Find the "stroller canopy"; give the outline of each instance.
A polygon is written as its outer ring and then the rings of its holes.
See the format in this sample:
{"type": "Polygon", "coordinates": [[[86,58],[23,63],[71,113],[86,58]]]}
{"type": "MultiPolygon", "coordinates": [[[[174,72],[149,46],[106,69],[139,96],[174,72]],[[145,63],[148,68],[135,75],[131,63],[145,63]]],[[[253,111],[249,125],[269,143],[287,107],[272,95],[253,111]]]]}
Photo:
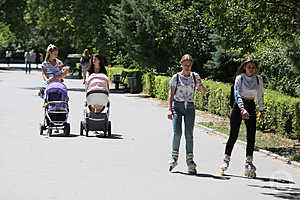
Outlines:
{"type": "Polygon", "coordinates": [[[108,94],[109,90],[108,85],[108,78],[105,74],[101,73],[93,73],[88,77],[86,85],[86,90],[87,96],[91,93],[93,93],[97,91],[101,91],[105,93],[106,94],[108,94]]]}
{"type": "Polygon", "coordinates": [[[46,96],[44,97],[50,101],[67,101],[69,100],[67,91],[68,92],[67,88],[64,83],[58,82],[51,82],[53,83],[49,83],[46,88],[46,96]]]}

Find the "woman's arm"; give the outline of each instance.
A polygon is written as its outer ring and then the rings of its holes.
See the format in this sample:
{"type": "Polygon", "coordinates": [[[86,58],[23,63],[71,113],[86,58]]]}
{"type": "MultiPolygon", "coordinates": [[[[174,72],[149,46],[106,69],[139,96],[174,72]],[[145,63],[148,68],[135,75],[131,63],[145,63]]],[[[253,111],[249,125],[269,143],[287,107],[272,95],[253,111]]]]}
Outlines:
{"type": "Polygon", "coordinates": [[[202,81],[198,86],[198,90],[200,90],[200,91],[203,96],[206,92],[206,89],[203,84],[202,81]]]}
{"type": "Polygon", "coordinates": [[[264,108],[264,91],[263,80],[261,76],[257,77],[259,78],[259,82],[257,94],[257,101],[260,113],[259,114],[259,122],[262,122],[264,117],[264,112],[263,114],[264,108]]]}
{"type": "Polygon", "coordinates": [[[48,79],[46,75],[46,71],[43,65],[42,68],[42,77],[44,81],[48,81],[48,79]]]}
{"type": "Polygon", "coordinates": [[[169,111],[168,115],[168,119],[172,120],[174,115],[172,108],[173,100],[174,100],[175,88],[174,86],[170,86],[168,100],[168,107],[169,111]]]}

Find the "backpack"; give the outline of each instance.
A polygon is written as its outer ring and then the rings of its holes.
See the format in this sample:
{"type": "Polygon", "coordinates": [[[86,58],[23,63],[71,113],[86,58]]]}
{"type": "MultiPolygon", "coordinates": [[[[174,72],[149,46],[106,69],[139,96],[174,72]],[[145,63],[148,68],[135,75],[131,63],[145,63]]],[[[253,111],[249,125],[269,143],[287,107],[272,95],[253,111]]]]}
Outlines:
{"type": "MultiPolygon", "coordinates": [[[[178,82],[179,80],[179,76],[177,72],[176,77],[176,84],[174,94],[175,96],[177,89],[178,82]]],[[[195,86],[194,89],[195,92],[196,84],[196,80],[195,75],[192,71],[192,74],[195,86]]]]}
{"type": "MultiPolygon", "coordinates": [[[[231,86],[230,97],[230,102],[229,103],[232,108],[235,102],[234,93],[234,88],[235,80],[231,86]]],[[[258,86],[259,84],[259,80],[258,76],[256,76],[257,84],[258,86]]],[[[243,80],[243,79],[241,76],[241,85],[243,80]]]]}

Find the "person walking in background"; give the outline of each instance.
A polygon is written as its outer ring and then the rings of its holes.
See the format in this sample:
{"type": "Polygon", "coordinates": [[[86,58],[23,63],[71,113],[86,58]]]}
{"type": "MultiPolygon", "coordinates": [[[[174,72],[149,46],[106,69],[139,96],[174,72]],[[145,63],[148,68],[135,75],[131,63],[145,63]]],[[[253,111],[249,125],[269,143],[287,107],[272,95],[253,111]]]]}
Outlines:
{"type": "Polygon", "coordinates": [[[80,60],[81,69],[83,78],[83,84],[85,84],[86,80],[87,69],[88,69],[90,61],[90,57],[88,49],[85,49],[83,52],[81,57],[80,60]]]}
{"type": "Polygon", "coordinates": [[[169,171],[172,171],[177,164],[179,153],[180,142],[182,134],[182,118],[184,118],[185,131],[186,147],[186,161],[188,168],[188,174],[197,174],[196,165],[193,159],[194,158],[193,149],[193,133],[195,118],[195,114],[194,97],[195,89],[199,89],[204,96],[206,90],[200,77],[197,73],[191,71],[192,66],[194,62],[191,55],[187,54],[181,58],[180,62],[182,71],[174,75],[171,79],[169,83],[170,87],[169,92],[168,102],[169,108],[168,119],[172,120],[173,132],[172,151],[171,155],[171,159],[169,163],[169,171]]]}
{"type": "Polygon", "coordinates": [[[5,58],[6,58],[6,62],[8,67],[10,66],[10,63],[12,55],[12,51],[9,49],[7,49],[5,53],[6,53],[5,58]]]}
{"type": "Polygon", "coordinates": [[[25,71],[26,75],[28,70],[29,74],[31,73],[31,60],[32,56],[28,48],[24,54],[25,64],[25,71]]]}
{"type": "Polygon", "coordinates": [[[264,94],[263,81],[262,77],[257,74],[259,69],[257,61],[251,57],[247,57],[242,63],[238,69],[236,75],[234,87],[234,94],[235,100],[232,111],[230,117],[230,135],[227,142],[225,150],[225,154],[222,165],[220,166],[221,170],[221,175],[224,175],[224,171],[228,169],[232,151],[234,145],[238,137],[241,122],[243,119],[246,125],[247,133],[246,161],[245,162],[245,176],[252,178],[256,177],[256,168],[253,164],[253,153],[255,145],[256,125],[256,106],[254,100],[256,96],[259,109],[259,119],[260,123],[263,119],[264,101],[264,94]]]}

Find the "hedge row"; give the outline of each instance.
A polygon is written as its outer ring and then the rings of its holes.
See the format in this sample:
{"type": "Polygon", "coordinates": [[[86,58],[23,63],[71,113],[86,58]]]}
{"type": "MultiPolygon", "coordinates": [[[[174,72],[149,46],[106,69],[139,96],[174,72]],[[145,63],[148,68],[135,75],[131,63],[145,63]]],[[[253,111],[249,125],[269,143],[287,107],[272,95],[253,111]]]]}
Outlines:
{"type": "MultiPolygon", "coordinates": [[[[257,123],[257,128],[264,131],[268,131],[277,132],[284,136],[294,139],[300,139],[300,98],[295,98],[287,96],[275,91],[267,90],[266,88],[264,95],[265,115],[263,123],[257,123]]],[[[208,112],[219,115],[229,117],[231,110],[229,103],[230,85],[210,80],[204,80],[204,84],[206,88],[207,92],[204,96],[197,90],[195,94],[195,105],[196,109],[208,111],[208,112]]],[[[143,92],[162,100],[167,100],[169,88],[169,81],[172,77],[158,76],[153,73],[144,73],[146,74],[138,73],[142,74],[141,81],[143,92]]],[[[109,75],[111,78],[113,74],[122,72],[123,68],[109,68],[109,75]]],[[[135,70],[126,70],[133,74],[135,70]]],[[[257,120],[258,118],[258,112],[257,113],[257,120]]]]}

